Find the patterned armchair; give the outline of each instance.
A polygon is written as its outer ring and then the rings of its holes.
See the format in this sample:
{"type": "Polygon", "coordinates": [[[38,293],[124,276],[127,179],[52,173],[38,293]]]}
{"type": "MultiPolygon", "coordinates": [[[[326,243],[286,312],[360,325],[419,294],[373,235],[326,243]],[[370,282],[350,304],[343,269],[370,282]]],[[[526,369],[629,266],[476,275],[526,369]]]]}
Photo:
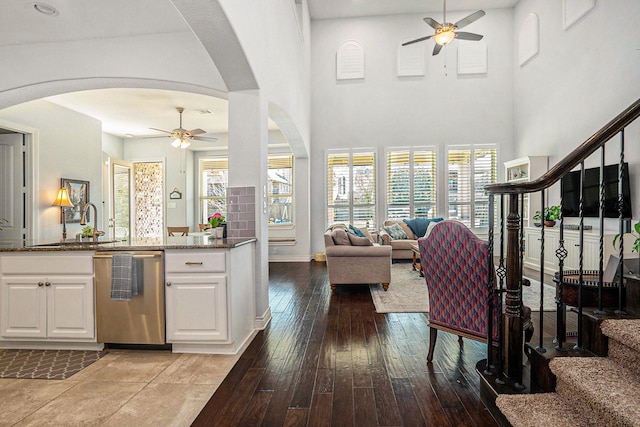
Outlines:
{"type": "MultiPolygon", "coordinates": [[[[429,295],[430,344],[427,360],[432,362],[438,329],[459,335],[459,342],[464,337],[487,343],[487,305],[489,293],[487,286],[489,274],[494,274],[494,284],[496,283],[493,265],[490,269],[487,260],[488,242],[479,239],[462,223],[452,220],[446,220],[437,224],[428,236],[418,239],[422,266],[428,289],[429,295]]],[[[493,304],[498,309],[494,310],[493,335],[495,341],[498,337],[497,321],[500,311],[499,298],[494,295],[493,304]]]]}

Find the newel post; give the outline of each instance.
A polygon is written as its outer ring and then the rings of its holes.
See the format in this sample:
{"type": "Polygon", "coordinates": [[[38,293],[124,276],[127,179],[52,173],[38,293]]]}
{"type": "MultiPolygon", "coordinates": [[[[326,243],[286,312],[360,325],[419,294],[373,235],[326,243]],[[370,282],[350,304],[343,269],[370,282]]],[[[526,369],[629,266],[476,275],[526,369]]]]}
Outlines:
{"type": "Polygon", "coordinates": [[[520,277],[520,217],[518,211],[518,194],[509,194],[509,211],[507,219],[507,240],[506,261],[507,265],[505,309],[503,316],[504,334],[503,358],[504,362],[503,372],[507,377],[517,379],[518,383],[522,383],[522,349],[523,343],[521,319],[520,277]]]}

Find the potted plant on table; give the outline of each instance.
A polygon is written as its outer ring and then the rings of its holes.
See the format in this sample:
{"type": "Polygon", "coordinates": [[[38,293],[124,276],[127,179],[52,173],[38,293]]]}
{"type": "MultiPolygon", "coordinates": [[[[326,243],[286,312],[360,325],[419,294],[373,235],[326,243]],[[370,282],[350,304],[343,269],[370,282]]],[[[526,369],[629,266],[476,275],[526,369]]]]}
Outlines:
{"type": "MultiPolygon", "coordinates": [[[[560,206],[555,205],[544,208],[544,225],[547,227],[551,227],[555,226],[556,220],[558,220],[560,216],[560,206]]],[[[541,211],[537,210],[534,215],[533,219],[538,221],[542,219],[541,211]]]]}

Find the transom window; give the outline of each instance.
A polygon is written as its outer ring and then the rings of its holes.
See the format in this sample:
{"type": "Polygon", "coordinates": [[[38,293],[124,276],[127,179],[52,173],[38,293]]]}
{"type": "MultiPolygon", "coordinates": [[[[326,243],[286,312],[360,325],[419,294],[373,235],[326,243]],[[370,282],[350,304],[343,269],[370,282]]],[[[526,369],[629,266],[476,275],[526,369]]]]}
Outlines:
{"type": "Polygon", "coordinates": [[[349,223],[359,227],[375,228],[377,226],[376,219],[376,189],[375,154],[374,150],[343,150],[335,151],[327,152],[327,219],[329,224],[338,223],[349,223]]]}

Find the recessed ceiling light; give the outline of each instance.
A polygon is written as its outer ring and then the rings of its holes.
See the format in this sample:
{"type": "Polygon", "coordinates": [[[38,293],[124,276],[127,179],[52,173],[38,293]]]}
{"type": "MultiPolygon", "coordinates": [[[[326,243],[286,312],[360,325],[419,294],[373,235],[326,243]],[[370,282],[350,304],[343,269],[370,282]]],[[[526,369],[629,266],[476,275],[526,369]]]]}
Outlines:
{"type": "Polygon", "coordinates": [[[59,13],[57,9],[50,5],[43,3],[37,2],[39,3],[33,3],[33,6],[35,10],[45,15],[50,16],[57,16],[59,13]]]}
{"type": "Polygon", "coordinates": [[[133,138],[134,136],[133,134],[129,133],[128,133],[124,135],[126,138],[133,138]]]}
{"type": "Polygon", "coordinates": [[[207,109],[196,109],[195,111],[201,114],[212,114],[212,111],[207,109]]]}

